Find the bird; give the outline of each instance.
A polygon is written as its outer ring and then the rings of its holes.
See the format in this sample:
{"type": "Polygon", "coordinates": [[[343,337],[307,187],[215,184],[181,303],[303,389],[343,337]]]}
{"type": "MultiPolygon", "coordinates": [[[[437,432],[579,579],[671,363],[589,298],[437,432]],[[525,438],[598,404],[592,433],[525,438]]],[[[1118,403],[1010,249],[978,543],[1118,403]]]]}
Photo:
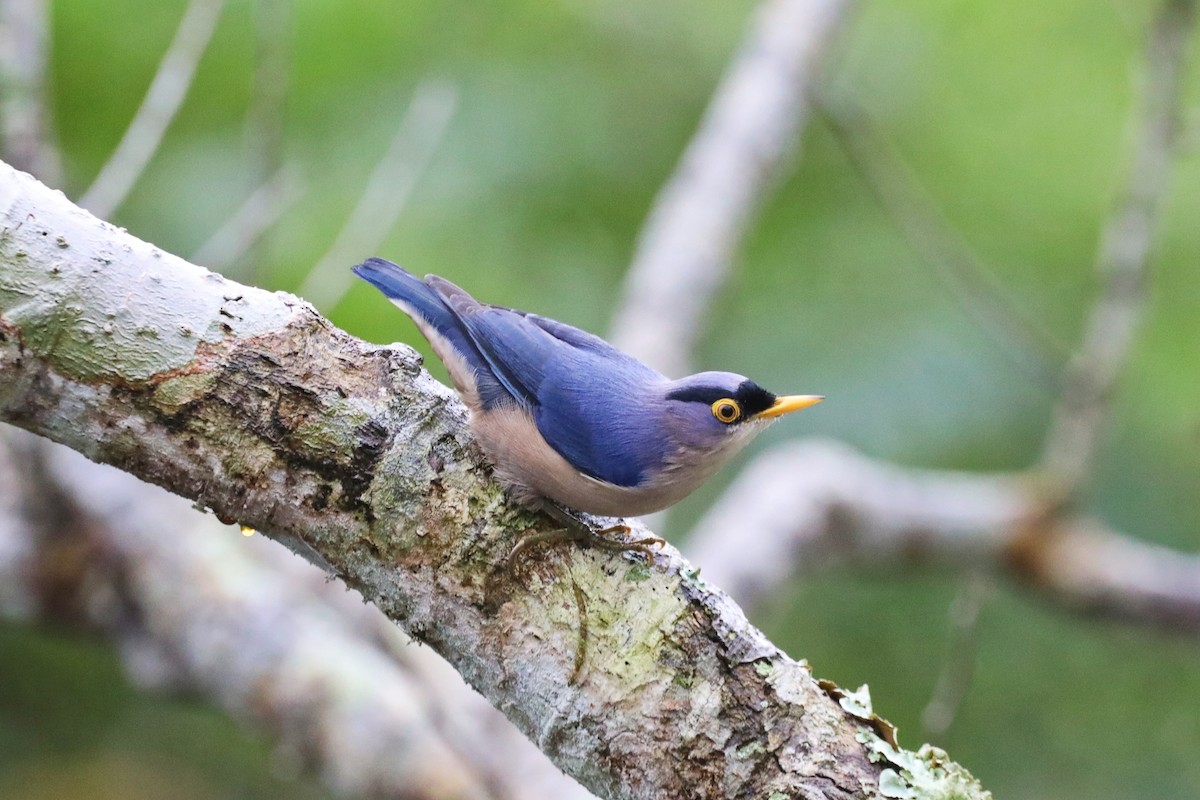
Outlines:
{"type": "Polygon", "coordinates": [[[579,513],[605,517],[636,517],[662,510],[687,497],[757,435],[783,415],[812,406],[825,398],[818,395],[775,395],[743,375],[711,370],[673,380],[599,337],[568,324],[530,312],[480,302],[452,282],[433,274],[421,279],[389,260],[371,257],[351,269],[411,318],[446,368],[457,393],[469,409],[469,427],[493,467],[495,477],[517,503],[546,512],[566,526],[569,536],[612,549],[639,549],[652,540],[613,543],[606,535],[629,528],[622,524],[595,531],[579,513]]]}

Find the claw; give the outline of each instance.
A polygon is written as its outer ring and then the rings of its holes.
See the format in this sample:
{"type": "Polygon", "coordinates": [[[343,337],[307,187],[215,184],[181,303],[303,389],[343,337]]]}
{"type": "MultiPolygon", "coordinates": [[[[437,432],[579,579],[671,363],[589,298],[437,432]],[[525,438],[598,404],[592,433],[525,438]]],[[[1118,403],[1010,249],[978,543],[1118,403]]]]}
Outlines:
{"type": "Polygon", "coordinates": [[[666,542],[657,536],[646,537],[630,541],[609,538],[613,533],[624,537],[632,532],[628,525],[621,523],[596,531],[585,522],[564,509],[553,507],[549,512],[558,520],[566,523],[567,527],[533,534],[523,537],[510,552],[507,561],[509,571],[513,572],[518,558],[534,547],[568,541],[573,541],[585,546],[615,552],[637,551],[646,557],[648,565],[653,565],[657,554],[651,547],[657,547],[659,553],[666,542]]]}
{"type": "Polygon", "coordinates": [[[605,537],[611,534],[618,533],[623,536],[631,534],[630,526],[619,524],[595,532],[589,529],[587,537],[581,540],[581,544],[606,550],[620,552],[635,551],[644,555],[649,565],[653,565],[657,554],[650,549],[653,545],[660,552],[666,541],[656,536],[645,537],[631,541],[615,541],[605,537]]]}
{"type": "Polygon", "coordinates": [[[550,531],[545,531],[522,537],[517,543],[507,557],[507,563],[509,571],[513,571],[517,558],[528,550],[537,546],[573,540],[577,538],[572,532],[566,529],[555,529],[550,531]]]}

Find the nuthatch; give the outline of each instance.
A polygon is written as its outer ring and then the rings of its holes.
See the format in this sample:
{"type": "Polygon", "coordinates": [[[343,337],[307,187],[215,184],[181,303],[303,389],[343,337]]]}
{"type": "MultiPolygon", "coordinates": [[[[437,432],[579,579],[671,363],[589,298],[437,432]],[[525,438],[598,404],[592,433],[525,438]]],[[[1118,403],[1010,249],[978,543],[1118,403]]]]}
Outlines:
{"type": "Polygon", "coordinates": [[[544,509],[560,521],[582,527],[590,539],[591,529],[567,509],[605,516],[638,516],[664,509],[690,494],[727,460],[781,415],[812,406],[823,398],[814,395],[776,396],[744,376],[726,372],[704,372],[674,381],[595,336],[564,323],[527,312],[481,303],[451,282],[432,274],[421,280],[388,260],[373,258],[353,268],[355,273],[378,288],[413,320],[446,367],[458,393],[469,408],[471,430],[494,465],[496,476],[518,502],[544,509]]]}

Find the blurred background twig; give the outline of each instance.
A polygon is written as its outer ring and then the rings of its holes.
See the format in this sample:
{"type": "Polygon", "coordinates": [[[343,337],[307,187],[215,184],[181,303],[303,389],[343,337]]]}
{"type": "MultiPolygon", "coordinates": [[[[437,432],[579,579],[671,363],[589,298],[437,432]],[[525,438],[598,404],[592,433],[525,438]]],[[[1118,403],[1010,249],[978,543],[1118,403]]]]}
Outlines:
{"type": "Polygon", "coordinates": [[[321,308],[335,307],[352,284],[353,277],[345,266],[358,260],[358,253],[377,251],[405,208],[415,187],[442,139],[458,105],[458,89],[442,81],[428,80],[417,87],[387,150],[365,183],[363,192],[329,250],[317,261],[300,286],[299,293],[321,308]]]}
{"type": "Polygon", "coordinates": [[[0,4],[0,136],[3,153],[10,164],[31,173],[52,184],[61,182],[61,167],[45,96],[47,80],[50,12],[48,0],[7,0],[0,4]]]}
{"type": "Polygon", "coordinates": [[[193,255],[191,261],[226,274],[233,272],[240,261],[251,251],[253,247],[305,193],[304,182],[295,169],[282,167],[257,188],[193,255]]]}
{"type": "Polygon", "coordinates": [[[108,218],[119,208],[135,185],[158,148],[167,129],[186,97],[198,65],[210,42],[224,6],[224,0],[191,0],[140,106],[110,158],[81,197],[80,204],[101,218],[108,218]]]}
{"type": "Polygon", "coordinates": [[[115,640],[131,678],[143,689],[205,695],[237,717],[251,721],[277,738],[278,758],[318,773],[336,794],[354,796],[402,796],[416,799],[554,797],[577,789],[433,653],[414,644],[356,594],[328,582],[322,571],[259,536],[248,542],[233,528],[188,508],[188,503],[109,467],[92,464],[70,450],[8,428],[0,442],[0,471],[11,477],[0,494],[6,528],[0,531],[0,552],[22,554],[0,559],[0,574],[7,589],[0,598],[0,616],[96,628],[115,640]],[[185,521],[190,529],[164,536],[164,529],[185,521]],[[474,724],[461,724],[465,712],[474,724]]]}
{"type": "Polygon", "coordinates": [[[811,111],[811,97],[828,51],[855,5],[851,0],[765,0],[756,11],[752,25],[726,71],[673,174],[658,193],[637,242],[635,254],[623,282],[622,296],[610,327],[612,342],[668,375],[678,377],[690,371],[696,339],[704,333],[707,312],[724,283],[757,211],[786,174],[787,164],[797,156],[798,143],[811,111]]]}
{"type": "Polygon", "coordinates": [[[1062,398],[1054,412],[1041,464],[1067,499],[1077,492],[1091,470],[1119,374],[1127,360],[1145,301],[1152,253],[1169,184],[1181,114],[1183,83],[1195,30],[1196,4],[1195,0],[1165,0],[1150,26],[1139,96],[1139,112],[1133,118],[1134,141],[1127,167],[1128,176],[1117,206],[1104,228],[1096,261],[1101,285],[1099,295],[1088,316],[1081,344],[1068,369],[1062,398]]]}
{"type": "Polygon", "coordinates": [[[911,171],[880,132],[868,112],[844,90],[821,96],[821,110],[850,158],[902,234],[959,304],[989,335],[990,339],[1032,380],[1048,391],[1057,390],[1064,347],[1042,324],[1015,305],[993,273],[958,232],[953,229],[928,194],[917,183],[911,171]]]}

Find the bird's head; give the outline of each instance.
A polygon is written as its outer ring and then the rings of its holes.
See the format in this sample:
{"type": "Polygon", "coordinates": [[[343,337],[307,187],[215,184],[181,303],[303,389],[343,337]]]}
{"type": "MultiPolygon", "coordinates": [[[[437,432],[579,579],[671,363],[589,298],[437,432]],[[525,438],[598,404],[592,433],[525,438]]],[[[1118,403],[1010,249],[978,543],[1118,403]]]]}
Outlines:
{"type": "Polygon", "coordinates": [[[715,452],[730,455],[782,415],[809,407],[821,401],[823,397],[815,395],[776,396],[745,376],[726,372],[704,372],[669,383],[664,391],[672,436],[686,449],[696,453],[715,452]]]}

